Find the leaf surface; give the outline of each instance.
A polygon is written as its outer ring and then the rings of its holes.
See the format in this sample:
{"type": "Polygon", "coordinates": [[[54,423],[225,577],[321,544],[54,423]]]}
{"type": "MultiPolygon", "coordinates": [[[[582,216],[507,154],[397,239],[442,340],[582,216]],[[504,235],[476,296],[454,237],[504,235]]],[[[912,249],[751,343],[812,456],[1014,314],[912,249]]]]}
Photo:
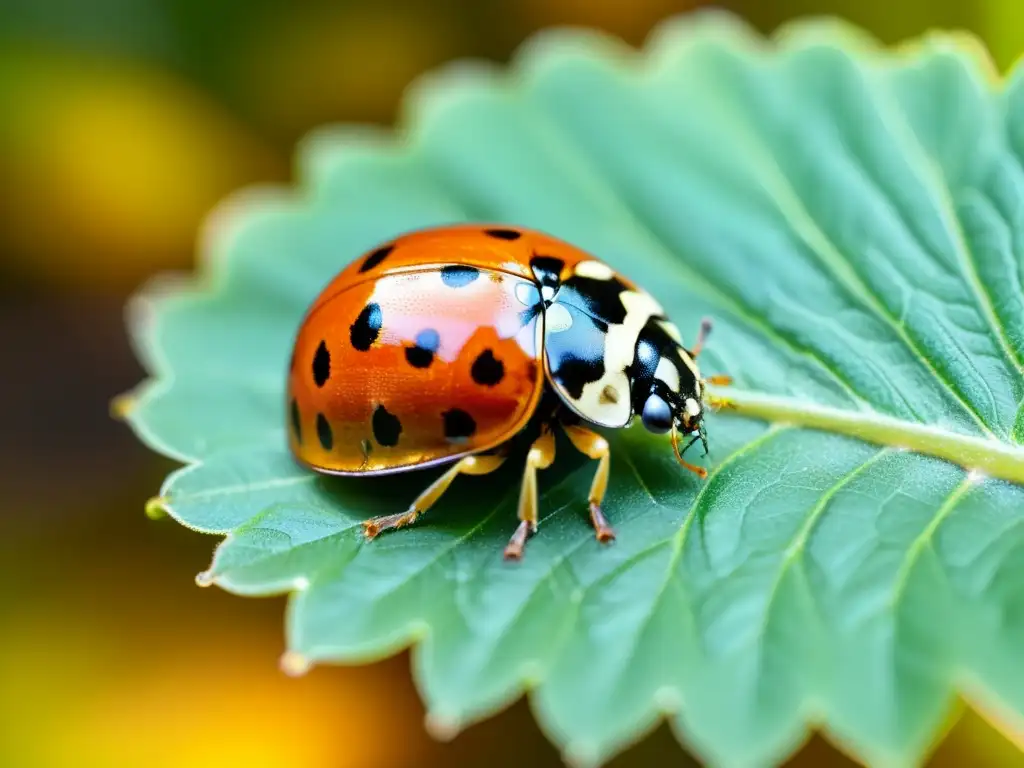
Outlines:
{"type": "Polygon", "coordinates": [[[972,46],[950,36],[932,36],[899,53],[879,48],[843,25],[804,22],[765,42],[727,16],[702,14],[667,23],[639,54],[580,31],[546,34],[524,49],[508,73],[464,64],[424,78],[409,96],[402,137],[347,127],[313,134],[300,153],[301,192],[263,194],[233,202],[211,219],[203,284],[154,283],[135,303],[132,326],[140,355],[153,375],[134,397],[128,420],[152,449],[184,461],[155,501],[183,524],[224,538],[203,581],[247,596],[291,591],[287,627],[290,664],[374,659],[415,643],[414,672],[437,732],[451,732],[506,705],[528,688],[541,726],[577,763],[602,763],[667,715],[684,742],[715,765],[758,766],[783,760],[818,725],[861,759],[879,765],[912,765],[931,747],[958,692],[1011,726],[1024,716],[1024,456],[1024,169],[1024,86],[1019,75],[1000,82],[972,46]],[[709,416],[709,480],[681,471],[664,441],[636,428],[611,433],[612,475],[605,508],[619,535],[613,546],[598,545],[586,518],[585,500],[594,468],[561,439],[555,466],[541,474],[542,522],[521,564],[505,563],[500,553],[514,526],[520,467],[459,481],[417,525],[367,543],[359,535],[363,518],[403,509],[435,474],[361,480],[317,477],[295,465],[285,447],[283,386],[291,342],[306,306],[342,265],[406,229],[463,220],[539,228],[589,250],[653,292],[685,333],[709,315],[716,323],[701,368],[734,376],[734,407],[709,416]]]}

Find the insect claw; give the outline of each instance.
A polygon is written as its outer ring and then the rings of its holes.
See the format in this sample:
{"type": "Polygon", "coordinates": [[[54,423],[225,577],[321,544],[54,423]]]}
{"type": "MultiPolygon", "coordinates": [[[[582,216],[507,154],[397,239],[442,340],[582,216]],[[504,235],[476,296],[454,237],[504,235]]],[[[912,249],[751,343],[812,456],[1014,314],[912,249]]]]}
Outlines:
{"type": "Polygon", "coordinates": [[[614,530],[610,525],[604,515],[599,504],[590,501],[589,508],[591,521],[595,531],[595,535],[598,541],[602,543],[606,543],[615,540],[616,536],[614,530]]]}
{"type": "Polygon", "coordinates": [[[503,554],[505,560],[522,560],[524,548],[528,539],[535,531],[535,527],[530,525],[529,521],[523,520],[519,524],[516,530],[513,534],[505,549],[503,554]]]}

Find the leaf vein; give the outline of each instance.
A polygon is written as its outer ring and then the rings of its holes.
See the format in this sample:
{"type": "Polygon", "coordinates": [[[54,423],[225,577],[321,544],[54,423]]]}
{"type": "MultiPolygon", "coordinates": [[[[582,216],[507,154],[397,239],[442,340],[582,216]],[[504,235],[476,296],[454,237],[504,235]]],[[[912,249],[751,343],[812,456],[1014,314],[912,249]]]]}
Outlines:
{"type": "Polygon", "coordinates": [[[1006,328],[996,313],[991,293],[984,285],[980,278],[977,257],[970,245],[961,217],[958,213],[948,178],[940,163],[927,149],[919,136],[913,129],[905,112],[885,89],[879,88],[877,92],[882,114],[891,116],[893,121],[899,123],[899,129],[891,125],[891,133],[908,150],[908,156],[919,158],[922,167],[919,171],[933,181],[929,186],[937,191],[939,212],[952,239],[961,274],[965,277],[982,315],[1006,358],[1016,370],[1018,381],[1024,377],[1024,359],[1009,339],[1006,328]]]}
{"type": "Polygon", "coordinates": [[[806,545],[812,532],[824,515],[833,498],[851,483],[881,460],[894,452],[888,448],[883,448],[849,472],[824,491],[804,522],[787,544],[777,573],[770,587],[762,619],[755,640],[759,645],[763,645],[771,615],[771,610],[781,585],[786,574],[792,566],[802,562],[806,555],[806,545]]]}
{"type": "Polygon", "coordinates": [[[921,532],[911,543],[894,579],[893,591],[887,603],[888,610],[896,611],[900,606],[914,566],[942,523],[953,511],[966,494],[975,487],[977,481],[968,474],[952,491],[946,498],[921,532]]]}
{"type": "MultiPolygon", "coordinates": [[[[939,386],[947,392],[962,408],[983,434],[993,435],[982,415],[951,379],[937,369],[924,353],[919,344],[886,306],[879,295],[865,282],[853,267],[849,258],[826,233],[818,221],[799,197],[791,179],[775,159],[766,137],[748,128],[746,135],[752,145],[760,148],[763,162],[754,165],[760,171],[762,182],[772,189],[780,211],[837,282],[845,287],[883,322],[890,327],[904,346],[939,386]]],[[[895,212],[907,231],[915,237],[903,219],[903,215],[880,188],[877,181],[857,158],[851,155],[863,177],[871,182],[880,198],[895,212]]]]}

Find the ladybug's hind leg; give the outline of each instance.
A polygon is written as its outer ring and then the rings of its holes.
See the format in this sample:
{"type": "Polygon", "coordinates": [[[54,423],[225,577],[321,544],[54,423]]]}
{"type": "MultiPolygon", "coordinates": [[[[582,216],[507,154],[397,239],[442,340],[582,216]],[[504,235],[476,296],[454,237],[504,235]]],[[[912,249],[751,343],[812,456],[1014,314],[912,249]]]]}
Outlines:
{"type": "Polygon", "coordinates": [[[554,434],[546,424],[541,434],[533,443],[528,452],[523,476],[518,509],[519,525],[503,552],[506,559],[521,559],[526,541],[537,530],[538,510],[537,470],[547,468],[553,463],[555,456],[554,434]]]}
{"type": "Polygon", "coordinates": [[[563,425],[564,430],[575,447],[581,452],[592,459],[598,460],[598,466],[593,479],[588,499],[591,522],[595,530],[596,538],[603,543],[615,539],[614,531],[603,514],[601,506],[607,487],[610,467],[610,449],[606,439],[592,431],[576,425],[563,425]]]}
{"type": "Polygon", "coordinates": [[[363,523],[364,533],[367,539],[372,539],[385,530],[400,528],[410,524],[437,502],[458,475],[481,475],[490,473],[499,468],[506,458],[506,454],[502,452],[467,456],[457,462],[419,495],[406,512],[373,518],[363,523]]]}

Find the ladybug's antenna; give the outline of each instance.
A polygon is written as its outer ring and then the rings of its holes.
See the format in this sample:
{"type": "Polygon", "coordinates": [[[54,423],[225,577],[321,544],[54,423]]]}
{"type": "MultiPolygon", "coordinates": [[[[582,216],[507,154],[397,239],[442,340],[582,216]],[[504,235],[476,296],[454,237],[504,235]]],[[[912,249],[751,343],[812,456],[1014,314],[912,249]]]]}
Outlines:
{"type": "Polygon", "coordinates": [[[684,467],[695,473],[702,479],[706,479],[707,475],[707,471],[703,468],[689,463],[683,458],[682,454],[698,440],[702,438],[700,434],[694,436],[681,452],[679,446],[678,432],[674,425],[671,432],[671,444],[678,462],[684,467]]]}
{"type": "Polygon", "coordinates": [[[703,318],[693,347],[690,351],[690,356],[695,359],[698,357],[712,328],[712,321],[708,318],[703,318]]]}

